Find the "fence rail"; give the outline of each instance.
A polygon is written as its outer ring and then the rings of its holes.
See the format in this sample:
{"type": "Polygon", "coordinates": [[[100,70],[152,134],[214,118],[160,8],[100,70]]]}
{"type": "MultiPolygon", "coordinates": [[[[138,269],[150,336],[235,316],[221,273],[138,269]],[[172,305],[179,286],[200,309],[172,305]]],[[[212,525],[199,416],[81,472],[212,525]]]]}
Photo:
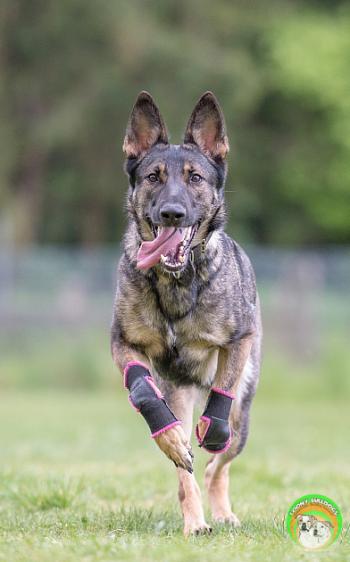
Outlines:
{"type": "MultiPolygon", "coordinates": [[[[119,256],[119,248],[106,248],[95,250],[77,250],[46,247],[16,252],[5,249],[0,250],[0,335],[9,335],[38,328],[79,329],[88,326],[99,329],[106,329],[110,323],[116,276],[116,266],[119,256]]],[[[338,332],[350,333],[350,248],[309,250],[299,251],[257,247],[246,247],[254,266],[262,302],[265,337],[272,345],[280,345],[294,355],[314,355],[325,337],[338,332]]]]}

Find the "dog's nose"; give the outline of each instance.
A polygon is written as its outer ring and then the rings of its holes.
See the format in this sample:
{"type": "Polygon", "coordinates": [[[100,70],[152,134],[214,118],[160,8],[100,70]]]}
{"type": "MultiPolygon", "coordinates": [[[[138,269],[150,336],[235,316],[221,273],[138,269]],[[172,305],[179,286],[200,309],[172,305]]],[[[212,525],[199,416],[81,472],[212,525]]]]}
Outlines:
{"type": "Polygon", "coordinates": [[[160,210],[160,215],[162,222],[166,225],[171,226],[179,224],[186,214],[186,210],[181,204],[177,203],[165,203],[160,210]]]}
{"type": "Polygon", "coordinates": [[[306,530],[307,529],[306,524],[307,523],[302,523],[302,530],[306,530]]]}

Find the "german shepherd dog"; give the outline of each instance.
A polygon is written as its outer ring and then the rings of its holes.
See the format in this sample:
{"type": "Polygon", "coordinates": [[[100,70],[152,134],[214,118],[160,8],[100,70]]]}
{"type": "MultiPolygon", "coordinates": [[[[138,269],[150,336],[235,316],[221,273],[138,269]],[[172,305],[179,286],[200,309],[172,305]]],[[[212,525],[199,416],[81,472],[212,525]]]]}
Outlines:
{"type": "Polygon", "coordinates": [[[152,429],[157,426],[152,436],[165,455],[175,463],[179,481],[179,499],[183,515],[185,536],[211,532],[204,517],[200,490],[192,470],[193,455],[190,442],[194,406],[207,402],[206,415],[201,416],[196,428],[198,442],[213,454],[206,465],[205,480],[213,520],[239,526],[239,520],[232,510],[229,497],[229,464],[244,447],[248,435],[249,411],[259,378],[261,335],[260,309],[253,269],[247,256],[237,243],[224,232],[225,216],[224,187],[227,170],[226,157],[229,148],[223,114],[214,95],[207,91],[197,102],[188,123],[182,145],[170,144],[165,124],[153,99],[147,92],[141,92],[131,112],[123,147],[126,157],[125,169],[129,179],[127,206],[129,220],[118,270],[118,280],[111,334],[112,357],[121,372],[133,374],[132,380],[126,383],[132,404],[142,413],[152,429]],[[205,438],[212,422],[211,441],[205,438]]]}

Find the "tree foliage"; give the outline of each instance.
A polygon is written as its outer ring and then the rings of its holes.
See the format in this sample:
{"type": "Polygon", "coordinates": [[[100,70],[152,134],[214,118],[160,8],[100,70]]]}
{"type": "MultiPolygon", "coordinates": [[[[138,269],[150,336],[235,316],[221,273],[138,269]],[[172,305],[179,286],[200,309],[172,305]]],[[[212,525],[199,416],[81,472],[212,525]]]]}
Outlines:
{"type": "Polygon", "coordinates": [[[293,244],[344,243],[350,240],[349,208],[350,138],[350,34],[350,13],[345,2],[320,2],[263,0],[258,3],[200,0],[121,0],[117,2],[84,0],[43,1],[3,0],[0,15],[1,46],[0,59],[0,232],[20,244],[35,242],[91,245],[119,240],[124,227],[124,204],[127,181],[122,169],[123,161],[121,146],[128,115],[138,90],[147,89],[154,95],[168,124],[174,142],[180,142],[185,124],[196,100],[203,91],[211,88],[217,95],[225,112],[231,144],[227,197],[230,209],[229,230],[239,239],[264,243],[293,244]]]}

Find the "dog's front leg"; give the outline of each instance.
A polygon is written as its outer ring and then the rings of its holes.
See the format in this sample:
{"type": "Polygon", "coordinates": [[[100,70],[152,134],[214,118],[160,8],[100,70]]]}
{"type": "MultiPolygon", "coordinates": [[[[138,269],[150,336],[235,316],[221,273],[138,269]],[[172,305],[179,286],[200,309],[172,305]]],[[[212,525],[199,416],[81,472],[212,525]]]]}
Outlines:
{"type": "Polygon", "coordinates": [[[206,409],[197,426],[197,437],[201,445],[210,452],[217,453],[210,459],[205,472],[205,480],[210,506],[214,520],[221,522],[226,522],[236,527],[240,525],[239,519],[232,511],[229,496],[229,465],[232,459],[236,456],[241,438],[240,434],[241,428],[241,407],[235,406],[231,408],[232,402],[237,394],[237,390],[245,373],[252,347],[254,335],[250,335],[234,343],[227,349],[222,349],[219,354],[218,366],[214,384],[208,398],[206,409]]]}
{"type": "Polygon", "coordinates": [[[175,465],[192,473],[192,453],[190,444],[181,425],[181,420],[177,419],[167,404],[162,394],[152,378],[150,364],[146,357],[128,346],[113,341],[112,346],[113,358],[120,371],[124,373],[124,385],[129,391],[129,401],[136,410],[142,414],[150,428],[152,437],[163,452],[175,465]]]}
{"type": "Polygon", "coordinates": [[[196,433],[200,446],[212,453],[222,453],[226,451],[230,445],[231,437],[229,423],[232,402],[239,386],[244,369],[252,347],[253,339],[253,335],[250,334],[226,348],[221,349],[219,353],[217,370],[212,388],[211,388],[205,409],[197,425],[196,433]]]}
{"type": "MultiPolygon", "coordinates": [[[[193,474],[179,468],[177,469],[179,484],[179,490],[178,495],[183,516],[184,522],[184,532],[185,536],[205,534],[210,533],[211,529],[205,521],[203,509],[200,489],[193,474]]],[[[165,382],[161,387],[169,405],[178,419],[182,421],[182,426],[189,442],[191,437],[193,417],[193,410],[196,399],[198,395],[198,390],[195,386],[178,387],[169,382],[165,382]]]]}

